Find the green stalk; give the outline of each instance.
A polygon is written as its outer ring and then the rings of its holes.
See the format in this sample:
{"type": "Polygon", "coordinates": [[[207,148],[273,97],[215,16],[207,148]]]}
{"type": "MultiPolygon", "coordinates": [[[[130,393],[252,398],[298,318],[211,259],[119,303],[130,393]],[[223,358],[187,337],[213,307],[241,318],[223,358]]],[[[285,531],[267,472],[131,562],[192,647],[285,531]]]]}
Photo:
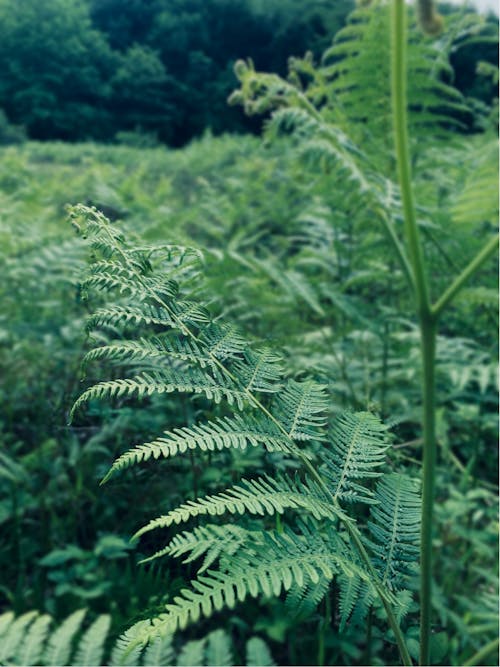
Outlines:
{"type": "Polygon", "coordinates": [[[416,218],[411,173],[407,123],[406,40],[406,8],[404,0],[394,0],[392,16],[391,83],[391,91],[398,177],[403,207],[405,233],[409,256],[413,271],[419,315],[423,320],[430,312],[429,293],[423,253],[416,218]]]}
{"type": "Polygon", "coordinates": [[[442,311],[460,290],[466,282],[485,261],[498,249],[499,235],[492,237],[489,241],[445,291],[431,309],[436,318],[442,311]]]}
{"type": "Polygon", "coordinates": [[[433,513],[435,489],[435,477],[437,450],[435,432],[435,414],[436,410],[435,393],[435,364],[436,330],[435,320],[431,316],[425,321],[421,320],[421,348],[423,367],[423,467],[422,505],[420,557],[420,665],[430,665],[431,616],[432,584],[432,543],[433,513]]]}
{"type": "Polygon", "coordinates": [[[415,292],[421,337],[421,352],[423,372],[423,479],[420,559],[420,665],[430,665],[431,608],[432,590],[432,538],[436,459],[435,416],[435,368],[436,318],[430,303],[426,268],[416,218],[410,163],[408,135],[406,84],[406,9],[404,0],[394,0],[392,15],[392,49],[391,56],[393,117],[398,175],[403,207],[406,242],[415,281],[415,292]]]}
{"type": "Polygon", "coordinates": [[[464,664],[466,667],[484,664],[484,660],[491,654],[498,651],[499,643],[500,643],[498,637],[487,644],[478,651],[467,661],[464,664]]]}

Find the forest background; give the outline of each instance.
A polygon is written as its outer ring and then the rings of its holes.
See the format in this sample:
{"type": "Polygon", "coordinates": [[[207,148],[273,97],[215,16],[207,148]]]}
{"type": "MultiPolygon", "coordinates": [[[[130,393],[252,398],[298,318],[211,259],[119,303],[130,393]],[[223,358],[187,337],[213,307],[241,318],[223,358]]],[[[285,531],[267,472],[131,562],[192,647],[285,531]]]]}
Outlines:
{"type": "MultiPolygon", "coordinates": [[[[73,141],[92,140],[109,142],[124,139],[124,132],[140,131],[149,142],[156,140],[179,147],[209,128],[215,135],[224,132],[258,131],[260,124],[225,102],[236,85],[232,67],[236,59],[250,56],[259,70],[286,74],[288,56],[300,56],[310,50],[317,59],[323,53],[354,7],[354,0],[311,0],[304,5],[296,0],[132,0],[43,0],[1,0],[0,5],[0,106],[10,123],[21,127],[31,139],[73,141]]],[[[476,64],[481,61],[496,64],[495,44],[481,43],[462,48],[452,55],[456,86],[463,93],[489,103],[496,94],[492,81],[476,76],[476,64]]],[[[457,8],[450,4],[443,11],[452,11],[457,8]]]]}
{"type": "MultiPolygon", "coordinates": [[[[310,413],[298,415],[300,446],[322,470],[335,463],[321,460],[320,420],[369,419],[367,443],[380,439],[386,488],[361,460],[344,490],[354,522],[365,530],[378,568],[376,504],[369,500],[403,479],[410,510],[421,475],[421,366],[417,325],[410,291],[382,221],[402,237],[403,216],[397,184],[390,100],[388,3],[331,0],[0,0],[0,664],[135,664],[115,642],[134,622],[155,617],[204,569],[224,560],[224,547],[266,530],[260,560],[286,537],[307,551],[320,543],[320,503],[308,518],[300,465],[285,451],[264,449],[262,432],[224,438],[220,431],[184,434],[185,452],[175,438],[201,423],[233,424],[231,396],[193,395],[150,388],[103,398],[88,392],[69,425],[71,406],[94,383],[162,366],[188,372],[200,349],[157,350],[161,317],[140,310],[148,300],[116,305],[104,317],[105,295],[84,285],[100,250],[90,253],[68,224],[68,206],[79,202],[103,212],[139,254],[156,244],[179,283],[179,313],[189,303],[190,326],[226,327],[235,335],[219,347],[236,369],[263,357],[258,384],[269,407],[276,385],[311,386],[310,413]],[[140,542],[129,538],[150,519],[207,494],[214,497],[207,523],[185,508],[172,523],[192,523],[146,534],[140,542]],[[172,456],[154,455],[100,485],[114,461],[137,443],[154,443],[165,428],[172,456]],[[249,514],[219,496],[232,483],[249,495],[249,514]],[[166,545],[170,556],[139,564],[166,545]],[[293,484],[274,495],[272,484],[293,484]]],[[[490,256],[442,318],[436,350],[436,425],[438,456],[435,516],[431,664],[498,664],[498,271],[490,256]]],[[[498,17],[443,3],[443,35],[425,37],[410,10],[409,102],[412,161],[419,227],[436,297],[498,230],[498,17]]],[[[249,596],[232,610],[213,609],[140,658],[143,664],[400,664],[397,642],[379,605],[357,579],[338,572],[332,582],[312,566],[302,572],[303,591],[249,596]]],[[[398,621],[412,660],[419,660],[418,529],[393,521],[396,547],[385,577],[398,597],[398,621]]],[[[77,228],[91,209],[71,209],[77,228]]]]}

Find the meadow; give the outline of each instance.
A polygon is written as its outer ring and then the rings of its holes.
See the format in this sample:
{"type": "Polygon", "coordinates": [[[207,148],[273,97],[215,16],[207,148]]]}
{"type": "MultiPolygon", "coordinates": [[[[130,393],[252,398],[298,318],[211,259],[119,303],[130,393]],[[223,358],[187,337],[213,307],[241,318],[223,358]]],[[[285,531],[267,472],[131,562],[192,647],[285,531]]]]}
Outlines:
{"type": "Polygon", "coordinates": [[[450,15],[442,40],[424,36],[411,18],[408,63],[410,182],[401,179],[404,143],[393,146],[388,8],[360,7],[319,64],[309,57],[291,59],[288,79],[254,70],[253,62],[236,62],[239,87],[230,101],[264,120],[261,136],[205,134],[181,149],[141,145],[141,134],[122,136],[122,145],[28,141],[0,148],[0,402],[0,664],[303,665],[498,664],[498,270],[494,257],[498,216],[497,110],[464,98],[453,85],[448,58],[453,35],[477,40],[483,28],[472,15],[450,15]],[[427,620],[421,615],[425,558],[432,558],[427,620]],[[431,523],[422,531],[421,506],[433,508],[431,523]],[[422,464],[422,450],[436,452],[422,464]]]}

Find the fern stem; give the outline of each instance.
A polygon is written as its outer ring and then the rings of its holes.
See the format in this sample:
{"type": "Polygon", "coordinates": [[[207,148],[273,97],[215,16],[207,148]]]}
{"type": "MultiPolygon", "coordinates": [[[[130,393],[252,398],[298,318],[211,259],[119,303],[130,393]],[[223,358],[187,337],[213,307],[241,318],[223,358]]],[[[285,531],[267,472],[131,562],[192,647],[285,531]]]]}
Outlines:
{"type": "Polygon", "coordinates": [[[416,217],[410,162],[407,118],[406,45],[406,8],[404,0],[394,0],[392,16],[392,45],[391,54],[392,58],[391,79],[393,118],[398,175],[403,207],[405,232],[410,260],[412,266],[419,312],[420,316],[426,316],[430,309],[429,293],[424,259],[416,217]]]}
{"type": "Polygon", "coordinates": [[[498,651],[499,644],[500,642],[498,637],[487,644],[479,650],[468,660],[464,664],[466,667],[484,664],[484,660],[492,653],[498,651]]]}
{"type": "Polygon", "coordinates": [[[422,395],[423,403],[423,474],[421,535],[420,556],[420,665],[430,665],[431,608],[432,590],[432,536],[436,457],[435,416],[435,371],[436,315],[431,306],[424,257],[417,224],[411,174],[408,132],[406,87],[406,11],[405,0],[394,0],[392,11],[391,90],[397,167],[403,207],[406,240],[414,277],[417,310],[420,326],[423,375],[422,395]]]}
{"type": "Polygon", "coordinates": [[[443,310],[451,301],[456,295],[466,282],[480,267],[498,248],[499,238],[498,234],[492,238],[464,269],[460,274],[445,291],[442,295],[432,307],[432,313],[437,318],[443,310]]]}
{"type": "Polygon", "coordinates": [[[415,280],[412,269],[404,248],[397,235],[393,224],[389,221],[384,213],[381,213],[380,218],[389,237],[392,242],[402,269],[408,283],[414,291],[415,289],[415,280]]]}
{"type": "MultiPolygon", "coordinates": [[[[382,602],[391,628],[395,636],[404,666],[409,666],[413,664],[406,646],[404,638],[390,603],[369,556],[363,544],[358,530],[354,523],[341,517],[343,513],[339,511],[339,516],[355,546],[366,569],[372,579],[373,584],[382,602]]],[[[241,388],[251,404],[265,415],[290,441],[293,446],[293,451],[304,467],[318,483],[324,492],[329,498],[336,509],[341,510],[340,505],[319,473],[306,456],[295,446],[295,442],[284,427],[248,388],[242,387],[239,380],[212,352],[208,351],[212,363],[228,378],[241,388]]],[[[141,275],[137,270],[135,266],[131,265],[125,252],[118,247],[119,252],[123,260],[135,274],[138,281],[156,302],[167,311],[172,319],[180,329],[183,334],[199,343],[198,337],[179,318],[167,303],[152,290],[143,280],[141,275]]],[[[105,228],[112,242],[114,242],[111,233],[105,228]]]]}
{"type": "Polygon", "coordinates": [[[420,665],[430,665],[431,610],[432,590],[432,543],[433,515],[435,488],[435,476],[437,453],[435,430],[435,367],[436,327],[434,319],[429,317],[428,321],[421,321],[421,343],[423,367],[423,457],[422,513],[421,528],[420,565],[420,665]]]}

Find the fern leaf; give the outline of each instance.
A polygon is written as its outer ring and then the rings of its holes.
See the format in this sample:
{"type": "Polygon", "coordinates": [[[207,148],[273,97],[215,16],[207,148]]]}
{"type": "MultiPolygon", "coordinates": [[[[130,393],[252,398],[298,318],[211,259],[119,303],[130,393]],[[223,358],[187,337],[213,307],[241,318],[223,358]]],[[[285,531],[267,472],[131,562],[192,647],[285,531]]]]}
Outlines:
{"type": "Polygon", "coordinates": [[[175,391],[205,395],[207,399],[219,403],[224,399],[231,405],[235,403],[241,411],[247,398],[245,394],[227,379],[222,377],[220,373],[213,373],[214,376],[209,375],[196,368],[190,368],[185,373],[172,369],[166,369],[150,374],[144,372],[132,378],[119,379],[100,382],[85,390],[75,403],[70,414],[70,420],[82,406],[92,400],[96,400],[136,397],[141,398],[155,394],[171,393],[175,391]]]}
{"type": "Polygon", "coordinates": [[[319,581],[320,573],[331,579],[337,568],[336,560],[326,553],[323,544],[309,545],[302,543],[288,535],[280,536],[265,534],[265,543],[256,556],[254,549],[245,557],[241,551],[225,564],[231,568],[228,572],[210,571],[192,581],[192,589],[185,589],[166,608],[168,612],[153,620],[153,627],[145,632],[140,640],[145,643],[158,634],[171,633],[183,628],[190,622],[196,622],[202,615],[207,617],[226,606],[233,609],[237,601],[243,602],[248,595],[255,597],[260,594],[269,595],[279,595],[282,589],[288,590],[294,581],[301,587],[305,581],[319,581]]]}
{"type": "Polygon", "coordinates": [[[146,667],[153,667],[158,665],[169,666],[173,664],[174,660],[174,651],[172,643],[172,636],[166,635],[167,636],[155,638],[146,648],[144,655],[142,664],[146,667]]]}
{"type": "Polygon", "coordinates": [[[8,626],[7,631],[2,640],[0,648],[0,662],[8,662],[12,660],[21,647],[27,633],[30,625],[38,616],[38,612],[34,611],[30,611],[20,616],[16,619],[8,626]]]}
{"type": "Polygon", "coordinates": [[[205,664],[208,666],[219,667],[217,666],[231,667],[233,664],[233,658],[230,639],[226,632],[221,628],[210,633],[207,638],[206,655],[206,659],[205,664]]]}
{"type": "Polygon", "coordinates": [[[246,665],[257,667],[272,667],[276,664],[272,657],[268,646],[260,637],[251,637],[246,644],[246,665]]]}
{"type": "Polygon", "coordinates": [[[292,618],[299,619],[310,617],[311,615],[328,592],[331,581],[322,575],[316,583],[309,582],[309,584],[302,587],[292,586],[286,597],[285,604],[292,618]]]}
{"type": "Polygon", "coordinates": [[[42,615],[37,617],[31,625],[23,638],[22,643],[17,652],[15,658],[15,664],[24,665],[28,666],[38,664],[40,655],[49,631],[49,627],[52,619],[49,615],[42,615]]]}
{"type": "Polygon", "coordinates": [[[371,520],[368,524],[372,537],[369,544],[375,555],[375,563],[383,583],[395,591],[402,588],[408,576],[414,572],[415,566],[415,560],[419,550],[420,520],[421,503],[418,485],[416,481],[402,474],[393,473],[383,477],[377,485],[375,496],[377,503],[370,508],[371,520]]]}
{"type": "Polygon", "coordinates": [[[53,666],[60,665],[68,665],[71,653],[73,639],[80,628],[87,611],[83,609],[75,612],[65,619],[63,623],[51,634],[47,643],[43,659],[44,664],[53,666]]]}
{"type": "Polygon", "coordinates": [[[371,491],[358,482],[362,480],[380,476],[380,468],[384,461],[389,442],[387,435],[387,427],[373,414],[365,413],[344,413],[336,419],[330,433],[330,446],[321,453],[325,464],[325,474],[330,478],[330,488],[336,500],[349,502],[358,501],[368,503],[373,502],[371,491]]]}
{"type": "Polygon", "coordinates": [[[130,325],[158,325],[169,329],[178,328],[178,321],[184,324],[190,324],[197,325],[209,323],[209,316],[202,306],[192,303],[178,301],[171,305],[170,311],[162,307],[147,303],[120,305],[113,305],[98,309],[87,319],[86,326],[87,333],[97,328],[118,328],[130,325]]]}
{"type": "Polygon", "coordinates": [[[260,392],[273,393],[279,391],[282,387],[280,381],[282,372],[281,361],[281,357],[268,350],[262,350],[255,352],[249,349],[245,350],[244,360],[236,364],[234,369],[240,380],[246,392],[260,392]]]}
{"type": "Polygon", "coordinates": [[[178,658],[177,663],[178,667],[190,667],[204,664],[204,656],[205,652],[206,638],[201,638],[203,639],[190,641],[183,646],[178,658]]]}
{"type": "Polygon", "coordinates": [[[100,665],[103,657],[104,649],[104,645],[107,638],[112,618],[108,615],[101,615],[96,619],[83,635],[79,642],[75,656],[72,664],[85,666],[94,665],[100,665]]]}
{"type": "Polygon", "coordinates": [[[260,531],[249,531],[238,526],[232,525],[219,526],[209,524],[195,528],[192,532],[186,531],[175,536],[167,546],[142,562],[148,562],[168,554],[174,557],[180,557],[190,554],[183,562],[187,563],[204,556],[203,564],[197,571],[202,573],[215,562],[220,556],[233,556],[242,545],[250,542],[261,543],[260,531]]]}
{"type": "Polygon", "coordinates": [[[270,420],[261,418],[257,420],[249,415],[236,415],[232,417],[221,418],[204,424],[199,424],[189,428],[185,427],[166,432],[163,436],[152,442],[137,446],[125,453],[116,460],[103,481],[107,480],[114,473],[151,458],[169,458],[188,450],[215,451],[231,448],[244,450],[248,446],[256,447],[262,445],[270,452],[291,452],[294,445],[278,429],[270,420]]]}
{"type": "Polygon", "coordinates": [[[199,364],[202,369],[208,366],[213,366],[213,360],[207,352],[199,347],[195,342],[185,341],[174,337],[171,341],[166,337],[156,337],[149,339],[142,338],[132,341],[122,341],[95,348],[85,355],[83,365],[98,359],[105,359],[114,363],[131,365],[141,361],[149,361],[152,367],[158,367],[164,361],[168,365],[170,361],[176,359],[199,364]]]}
{"type": "Polygon", "coordinates": [[[138,640],[145,643],[155,636],[172,633],[203,616],[209,616],[225,607],[233,608],[237,601],[242,602],[248,596],[256,597],[260,594],[271,596],[290,589],[294,583],[300,588],[319,582],[322,577],[330,581],[336,572],[355,573],[365,579],[367,575],[353,563],[353,559],[347,555],[346,546],[335,533],[330,534],[328,542],[324,541],[318,533],[309,532],[306,538],[286,529],[283,534],[261,532],[262,543],[251,541],[248,550],[241,548],[230,558],[224,560],[224,567],[222,571],[210,570],[193,580],[191,589],[185,589],[166,608],[166,613],[152,621],[152,628],[147,629],[138,640]]]}
{"type": "Polygon", "coordinates": [[[234,486],[219,494],[190,501],[151,522],[137,532],[134,537],[138,537],[149,531],[188,521],[191,518],[203,515],[217,516],[227,512],[234,514],[240,514],[249,513],[263,516],[267,514],[283,513],[286,508],[301,509],[306,509],[317,519],[326,518],[332,519],[338,516],[338,512],[314,485],[290,480],[284,477],[272,478],[267,476],[262,478],[241,481],[241,486],[234,486]]]}
{"type": "Polygon", "coordinates": [[[363,582],[359,577],[355,576],[348,577],[342,575],[339,579],[340,586],[339,605],[340,617],[339,632],[343,632],[350,616],[354,608],[360,597],[361,589],[363,582]]]}
{"type": "Polygon", "coordinates": [[[0,640],[7,634],[9,628],[13,621],[15,617],[14,613],[11,611],[1,613],[0,618],[0,640]]]}
{"type": "MultiPolygon", "coordinates": [[[[146,624],[147,626],[148,621],[139,621],[125,631],[116,641],[112,649],[109,664],[112,666],[118,666],[123,665],[130,666],[139,664],[139,658],[142,652],[142,646],[135,646],[130,649],[131,644],[137,635],[138,631],[146,624]]],[[[157,662],[155,664],[159,665],[164,663],[157,662]]]]}
{"type": "Polygon", "coordinates": [[[300,382],[291,380],[277,397],[277,403],[276,416],[292,440],[322,439],[322,428],[326,422],[326,415],[328,408],[328,400],[324,386],[312,381],[300,382]]]}

